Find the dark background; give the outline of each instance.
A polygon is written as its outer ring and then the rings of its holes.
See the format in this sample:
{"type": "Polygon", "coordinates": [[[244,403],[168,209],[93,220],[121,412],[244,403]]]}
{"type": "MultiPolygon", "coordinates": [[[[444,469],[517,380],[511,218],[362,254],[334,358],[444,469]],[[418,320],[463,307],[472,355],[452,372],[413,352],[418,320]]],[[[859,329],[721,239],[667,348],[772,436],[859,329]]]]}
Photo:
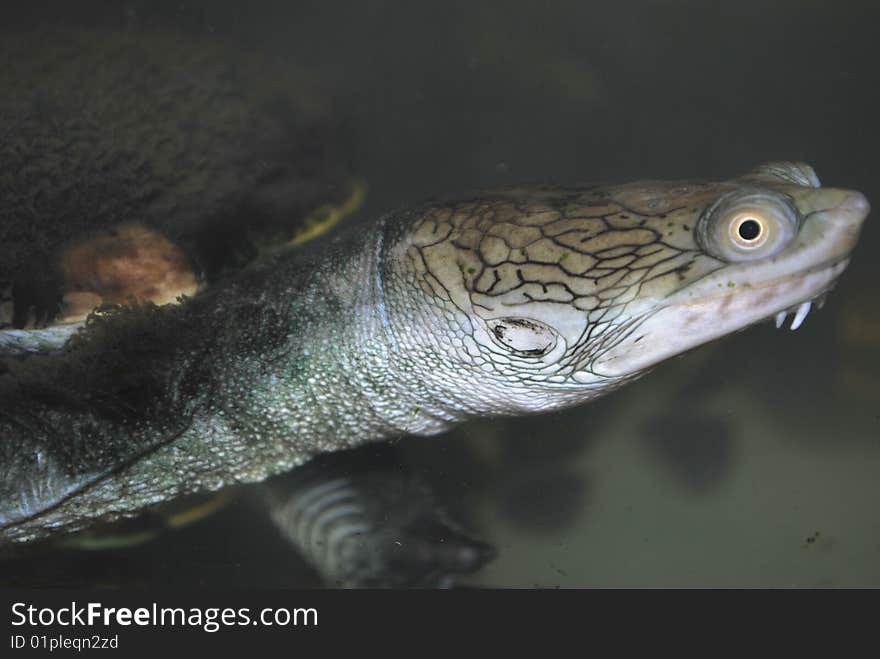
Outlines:
{"type": "MultiPolygon", "coordinates": [[[[0,23],[12,30],[43,22],[100,25],[129,29],[153,25],[222,38],[310,71],[335,99],[352,127],[358,172],[371,186],[363,219],[435,195],[457,193],[509,182],[625,181],[642,178],[729,177],[767,159],[805,160],[826,184],[856,188],[880,205],[878,43],[879,6],[872,2],[646,0],[639,2],[424,2],[389,1],[204,2],[38,2],[0,13],[0,23]]],[[[400,447],[474,529],[500,547],[499,559],[471,583],[504,586],[722,585],[743,586],[880,586],[880,522],[876,513],[880,478],[880,306],[877,301],[879,231],[870,217],[852,265],[825,307],[794,334],[760,326],[674,361],[635,385],[583,409],[521,421],[482,422],[445,438],[404,442],[400,447]]],[[[315,583],[253,505],[244,500],[203,523],[144,546],[117,552],[53,554],[9,565],[21,582],[209,584],[224,585],[307,585],[315,583]]]]}

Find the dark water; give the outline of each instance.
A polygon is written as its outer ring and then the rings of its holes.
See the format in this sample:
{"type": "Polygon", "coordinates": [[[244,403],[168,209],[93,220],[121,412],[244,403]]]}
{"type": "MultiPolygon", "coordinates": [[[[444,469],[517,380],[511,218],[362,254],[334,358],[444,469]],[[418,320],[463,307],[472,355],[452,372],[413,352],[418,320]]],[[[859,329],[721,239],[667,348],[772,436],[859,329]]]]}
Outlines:
{"type": "MultiPolygon", "coordinates": [[[[365,217],[435,195],[462,192],[509,182],[627,181],[642,178],[729,177],[769,159],[803,160],[813,165],[824,183],[859,189],[880,205],[880,82],[876,33],[880,10],[874,3],[645,0],[641,2],[256,2],[204,2],[40,4],[7,15],[6,26],[42,21],[129,26],[153,23],[228,41],[311,70],[345,109],[355,143],[357,170],[371,185],[365,217]]],[[[441,438],[402,442],[399,448],[428,477],[458,516],[499,549],[497,560],[465,583],[496,586],[880,586],[880,322],[877,292],[880,232],[870,218],[850,268],[824,308],[795,333],[760,326],[672,361],[637,383],[586,407],[540,418],[479,423],[441,438]]],[[[11,564],[19,583],[309,585],[317,582],[250,502],[242,500],[206,521],[142,546],[116,552],[68,552],[11,564]]]]}

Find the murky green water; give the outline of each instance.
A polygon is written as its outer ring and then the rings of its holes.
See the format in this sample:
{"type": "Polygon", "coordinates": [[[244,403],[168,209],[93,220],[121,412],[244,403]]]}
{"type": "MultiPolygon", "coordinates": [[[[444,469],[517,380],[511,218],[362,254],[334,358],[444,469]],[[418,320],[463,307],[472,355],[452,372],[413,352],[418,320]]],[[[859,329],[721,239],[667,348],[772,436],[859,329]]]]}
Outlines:
{"type": "MultiPolygon", "coordinates": [[[[827,184],[859,189],[880,205],[880,105],[875,32],[880,10],[869,3],[759,2],[712,3],[660,0],[628,3],[560,2],[251,2],[204,2],[158,11],[151,2],[92,3],[83,15],[46,3],[2,21],[11,29],[60,16],[62,21],[115,25],[166,24],[197,35],[224,38],[312,71],[344,107],[356,146],[357,170],[371,185],[364,218],[435,195],[465,192],[509,182],[627,181],[642,178],[729,177],[767,159],[807,160],[827,184]]],[[[880,586],[880,332],[878,295],[880,232],[870,217],[852,264],[824,308],[795,333],[762,325],[667,363],[642,380],[596,403],[564,413],[522,420],[478,423],[442,438],[401,442],[400,449],[469,526],[500,549],[497,560],[465,583],[489,586],[880,586]]],[[[121,584],[311,585],[317,582],[250,502],[242,501],[204,522],[138,548],[98,553],[65,552],[6,564],[18,583],[121,584]]]]}

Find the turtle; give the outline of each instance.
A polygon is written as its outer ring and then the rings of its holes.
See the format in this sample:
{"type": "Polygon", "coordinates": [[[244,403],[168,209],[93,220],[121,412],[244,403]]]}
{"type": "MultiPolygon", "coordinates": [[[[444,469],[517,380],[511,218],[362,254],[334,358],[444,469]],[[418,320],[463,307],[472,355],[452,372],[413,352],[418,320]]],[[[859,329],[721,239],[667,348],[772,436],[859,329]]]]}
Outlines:
{"type": "MultiPolygon", "coordinates": [[[[478,417],[534,415],[585,403],[637,379],[668,358],[768,319],[797,329],[845,271],[870,205],[860,192],[823,186],[809,164],[782,161],[763,164],[728,180],[646,180],[623,184],[517,185],[468,195],[439,198],[356,224],[346,223],[309,241],[307,249],[277,249],[174,305],[133,299],[94,311],[74,334],[39,342],[41,355],[9,361],[0,382],[0,456],[0,541],[15,544],[82,530],[96,523],[123,519],[175,499],[271,479],[329,454],[408,435],[431,436],[478,417]]],[[[7,345],[29,345],[24,335],[40,329],[9,329],[7,345]]]]}
{"type": "MultiPolygon", "coordinates": [[[[4,202],[0,217],[0,372],[31,367],[24,361],[57,352],[96,315],[130,304],[172,305],[203,292],[232,274],[275,253],[305,244],[355,212],[363,200],[366,184],[352,173],[350,141],[343,122],[309,78],[287,66],[282,68],[216,40],[197,39],[158,29],[134,30],[50,28],[39,32],[7,35],[0,43],[0,85],[6,92],[0,103],[0,118],[7,129],[0,146],[5,168],[0,177],[4,202]]],[[[281,530],[327,581],[337,585],[444,585],[453,573],[471,571],[491,558],[491,548],[467,535],[438,504],[425,480],[371,451],[370,466],[360,454],[334,456],[300,473],[273,482],[263,498],[281,530]],[[359,507],[357,543],[330,524],[295,526],[301,506],[317,497],[324,520],[339,505],[359,507]],[[321,496],[328,483],[335,487],[333,503],[321,496]]],[[[99,550],[149,540],[165,529],[176,528],[218,509],[229,497],[207,495],[156,507],[122,524],[98,524],[58,544],[99,550]]]]}

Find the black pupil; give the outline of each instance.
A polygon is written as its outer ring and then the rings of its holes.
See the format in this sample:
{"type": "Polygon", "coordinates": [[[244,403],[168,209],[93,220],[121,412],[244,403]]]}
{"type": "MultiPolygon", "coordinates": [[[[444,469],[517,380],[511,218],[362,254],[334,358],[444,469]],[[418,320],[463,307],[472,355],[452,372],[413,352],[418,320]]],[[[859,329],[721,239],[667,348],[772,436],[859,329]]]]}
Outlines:
{"type": "Polygon", "coordinates": [[[751,241],[757,238],[761,232],[761,227],[759,223],[751,218],[741,223],[738,228],[738,232],[741,238],[748,241],[751,241]]]}

